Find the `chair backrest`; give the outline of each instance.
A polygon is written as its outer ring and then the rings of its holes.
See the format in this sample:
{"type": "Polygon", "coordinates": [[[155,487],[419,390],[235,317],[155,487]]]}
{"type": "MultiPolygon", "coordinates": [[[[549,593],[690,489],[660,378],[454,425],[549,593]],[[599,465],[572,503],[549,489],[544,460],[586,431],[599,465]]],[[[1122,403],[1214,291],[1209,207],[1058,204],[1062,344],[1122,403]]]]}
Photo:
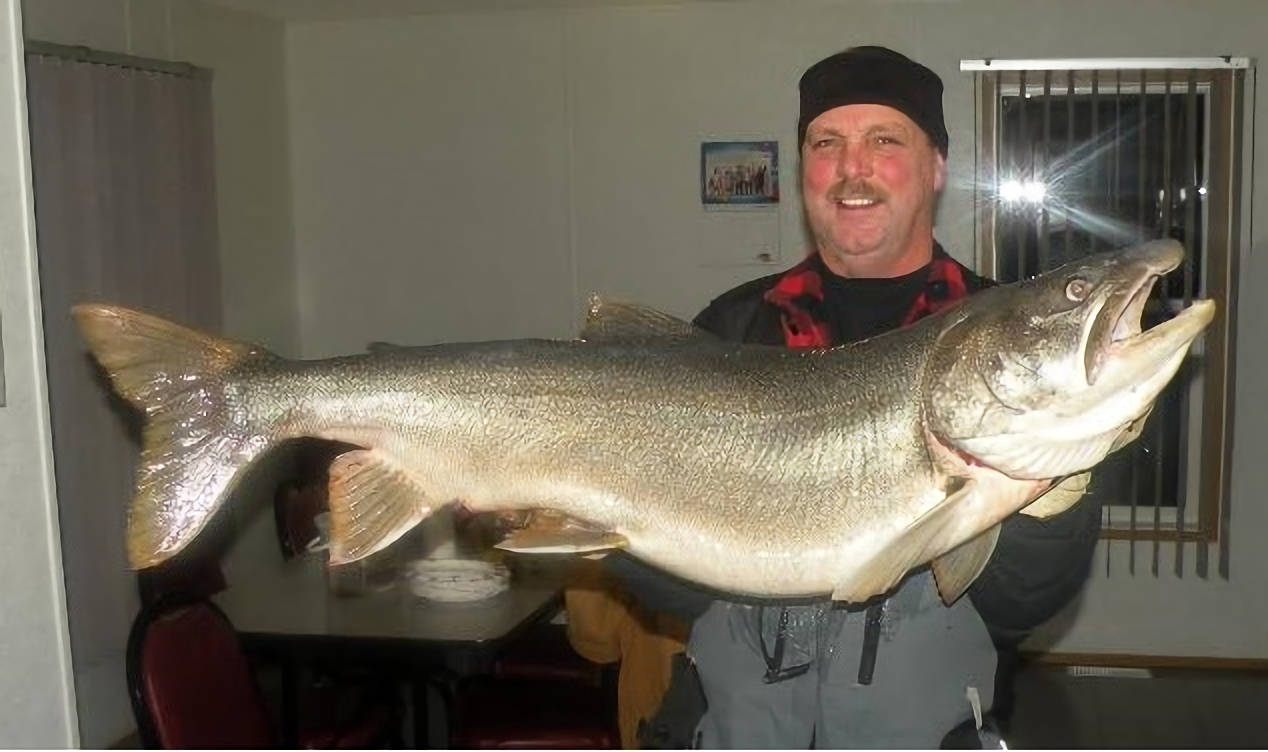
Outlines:
{"type": "Polygon", "coordinates": [[[148,605],[177,594],[209,597],[223,591],[227,584],[218,554],[214,551],[203,549],[188,549],[179,556],[137,573],[138,590],[142,604],[148,605]]]}
{"type": "Polygon", "coordinates": [[[129,640],[127,675],[132,706],[142,740],[148,748],[173,749],[190,748],[253,749],[276,748],[279,742],[252,669],[239,643],[237,633],[222,611],[205,598],[173,596],[145,607],[134,622],[129,640]]]}
{"type": "Polygon", "coordinates": [[[315,520],[318,515],[329,510],[325,486],[315,482],[303,483],[296,480],[286,480],[278,488],[274,497],[274,513],[279,545],[284,560],[288,560],[304,553],[308,544],[316,538],[319,532],[315,520]]]}
{"type": "Polygon", "coordinates": [[[345,452],[361,448],[356,445],[326,440],[307,438],[288,441],[291,465],[286,479],[281,482],[274,493],[273,510],[277,536],[283,559],[287,560],[305,553],[307,545],[317,537],[318,530],[315,519],[319,514],[329,511],[328,500],[329,466],[334,459],[345,452]]]}

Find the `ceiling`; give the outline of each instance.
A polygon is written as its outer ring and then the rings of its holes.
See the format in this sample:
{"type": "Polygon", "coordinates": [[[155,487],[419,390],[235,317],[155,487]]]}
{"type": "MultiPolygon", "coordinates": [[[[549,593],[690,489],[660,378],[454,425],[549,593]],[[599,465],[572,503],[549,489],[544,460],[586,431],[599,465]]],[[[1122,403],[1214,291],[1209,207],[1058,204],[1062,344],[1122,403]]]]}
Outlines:
{"type": "Polygon", "coordinates": [[[506,10],[525,10],[549,8],[671,5],[686,2],[724,2],[733,0],[203,0],[211,4],[254,13],[285,21],[322,21],[459,12],[506,10]]]}

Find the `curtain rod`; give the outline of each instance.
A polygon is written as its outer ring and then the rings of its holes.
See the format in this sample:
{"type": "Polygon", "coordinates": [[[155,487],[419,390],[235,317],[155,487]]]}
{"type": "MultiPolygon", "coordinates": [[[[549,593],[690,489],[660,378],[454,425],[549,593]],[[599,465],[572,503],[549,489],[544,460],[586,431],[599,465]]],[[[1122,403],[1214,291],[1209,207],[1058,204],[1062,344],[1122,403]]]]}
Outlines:
{"type": "Polygon", "coordinates": [[[71,46],[31,40],[27,40],[24,44],[25,52],[29,54],[56,57],[81,62],[120,67],[192,78],[207,79],[212,78],[212,70],[187,63],[159,60],[97,50],[82,46],[71,46]]]}
{"type": "Polygon", "coordinates": [[[1039,59],[976,59],[960,61],[960,71],[1005,70],[1090,70],[1094,69],[1109,70],[1172,69],[1243,69],[1252,66],[1250,58],[1227,55],[1218,57],[1132,58],[1039,59]]]}

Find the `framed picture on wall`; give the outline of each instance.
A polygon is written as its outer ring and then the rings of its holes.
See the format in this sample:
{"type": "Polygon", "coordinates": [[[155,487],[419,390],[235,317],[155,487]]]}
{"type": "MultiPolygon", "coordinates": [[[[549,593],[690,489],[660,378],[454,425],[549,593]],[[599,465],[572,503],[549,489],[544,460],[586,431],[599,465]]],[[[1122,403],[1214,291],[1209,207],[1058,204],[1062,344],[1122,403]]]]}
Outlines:
{"type": "Polygon", "coordinates": [[[779,203],[778,141],[715,141],[702,143],[700,185],[702,203],[707,206],[753,206],[774,205],[779,203]]]}

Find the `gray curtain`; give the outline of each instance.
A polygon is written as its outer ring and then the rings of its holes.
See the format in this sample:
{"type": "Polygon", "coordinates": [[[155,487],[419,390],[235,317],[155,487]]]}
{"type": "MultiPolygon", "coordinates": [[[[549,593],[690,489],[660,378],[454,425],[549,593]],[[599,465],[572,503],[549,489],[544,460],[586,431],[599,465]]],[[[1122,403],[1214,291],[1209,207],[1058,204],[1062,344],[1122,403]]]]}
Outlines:
{"type": "Polygon", "coordinates": [[[37,238],[56,477],[73,658],[84,746],[101,748],[131,731],[123,668],[128,629],[138,606],[136,578],[125,566],[125,522],[138,449],[136,417],[107,392],[68,313],[76,301],[97,300],[131,305],[217,331],[221,318],[210,79],[32,53],[27,56],[28,98],[37,238]]]}

